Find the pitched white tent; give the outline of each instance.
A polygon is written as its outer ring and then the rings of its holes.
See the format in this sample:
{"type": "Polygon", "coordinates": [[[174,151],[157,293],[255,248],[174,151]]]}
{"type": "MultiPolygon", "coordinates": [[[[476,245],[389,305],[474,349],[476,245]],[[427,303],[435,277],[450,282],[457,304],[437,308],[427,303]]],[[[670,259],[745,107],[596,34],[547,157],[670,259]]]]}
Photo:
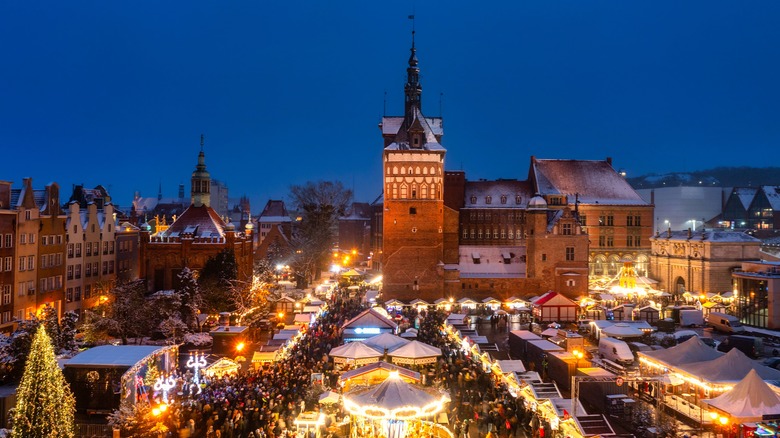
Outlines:
{"type": "Polygon", "coordinates": [[[389,333],[378,334],[360,342],[366,345],[383,352],[385,351],[390,352],[400,347],[409,343],[409,341],[398,336],[393,335],[389,333]]]}
{"type": "Polygon", "coordinates": [[[673,368],[683,364],[713,360],[723,356],[724,354],[704,344],[698,337],[695,336],[682,343],[664,350],[640,352],[638,352],[641,362],[649,362],[673,368]]]}
{"type": "Polygon", "coordinates": [[[762,379],[780,381],[780,371],[763,365],[757,362],[752,360],[739,350],[735,348],[724,355],[716,359],[693,363],[684,364],[679,367],[680,370],[703,381],[723,384],[740,382],[749,372],[755,372],[762,379]]]}
{"type": "Polygon", "coordinates": [[[332,349],[328,354],[329,356],[333,358],[335,363],[353,363],[358,365],[370,363],[378,361],[383,355],[383,352],[380,352],[360,342],[353,342],[332,349]]]}
{"type": "Polygon", "coordinates": [[[602,330],[603,335],[620,339],[621,338],[632,338],[644,336],[644,332],[627,324],[622,323],[618,323],[611,326],[607,327],[602,330]]]}
{"type": "Polygon", "coordinates": [[[780,397],[759,375],[755,370],[751,370],[743,379],[730,390],[713,399],[703,400],[707,404],[727,414],[742,423],[746,422],[761,421],[763,416],[777,414],[780,410],[780,397]]]}
{"type": "Polygon", "coordinates": [[[436,362],[436,358],[442,355],[441,349],[415,340],[405,345],[400,347],[389,353],[393,363],[404,364],[411,364],[415,365],[432,363],[436,362]]]}

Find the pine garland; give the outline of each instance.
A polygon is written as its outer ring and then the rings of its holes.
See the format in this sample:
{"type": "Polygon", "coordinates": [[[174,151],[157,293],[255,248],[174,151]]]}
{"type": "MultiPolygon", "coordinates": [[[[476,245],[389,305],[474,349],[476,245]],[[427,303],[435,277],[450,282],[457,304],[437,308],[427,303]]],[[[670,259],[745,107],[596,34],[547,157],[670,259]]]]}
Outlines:
{"type": "Polygon", "coordinates": [[[17,390],[17,400],[13,422],[12,437],[37,438],[74,438],[74,427],[75,399],[57,363],[51,341],[42,324],[34,336],[31,348],[22,379],[17,390]]]}

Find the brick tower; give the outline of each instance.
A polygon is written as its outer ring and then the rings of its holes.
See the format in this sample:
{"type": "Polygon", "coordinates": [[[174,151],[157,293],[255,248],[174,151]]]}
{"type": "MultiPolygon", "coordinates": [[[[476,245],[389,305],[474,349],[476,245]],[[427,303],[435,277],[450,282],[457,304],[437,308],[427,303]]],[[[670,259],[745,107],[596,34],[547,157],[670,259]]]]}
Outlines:
{"type": "Polygon", "coordinates": [[[405,111],[403,117],[383,117],[380,127],[384,138],[383,167],[384,208],[383,219],[383,293],[386,300],[394,298],[408,301],[417,297],[430,302],[443,296],[443,253],[444,199],[443,195],[445,150],[440,143],[443,132],[441,118],[424,117],[421,110],[422,87],[419,81],[419,70],[413,31],[411,53],[408,63],[405,91],[405,111]]]}

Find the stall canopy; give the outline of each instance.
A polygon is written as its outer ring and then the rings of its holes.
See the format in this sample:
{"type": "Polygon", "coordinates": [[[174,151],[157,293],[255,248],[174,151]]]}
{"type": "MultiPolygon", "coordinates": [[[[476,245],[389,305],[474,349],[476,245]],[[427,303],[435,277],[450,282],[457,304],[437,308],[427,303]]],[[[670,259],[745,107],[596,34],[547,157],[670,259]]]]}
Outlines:
{"type": "Polygon", "coordinates": [[[760,376],[755,370],[751,370],[745,377],[730,390],[713,399],[703,401],[711,406],[728,414],[741,422],[761,421],[765,415],[777,415],[780,411],[780,397],[760,376]]]}
{"type": "Polygon", "coordinates": [[[724,354],[704,344],[698,337],[695,336],[682,343],[664,350],[638,352],[639,358],[645,357],[651,361],[663,363],[672,367],[676,367],[683,364],[713,360],[723,356],[724,354]]]}
{"type": "Polygon", "coordinates": [[[400,378],[410,383],[419,383],[421,378],[420,373],[389,363],[382,361],[378,361],[343,373],[338,380],[339,385],[343,387],[345,391],[349,391],[351,387],[357,384],[366,385],[371,385],[380,383],[387,379],[391,373],[397,373],[400,378]]]}
{"type": "Polygon", "coordinates": [[[332,391],[327,391],[320,395],[319,399],[319,403],[326,404],[334,404],[339,402],[340,398],[340,394],[336,392],[332,391]]]}
{"type": "Polygon", "coordinates": [[[436,362],[436,358],[442,355],[441,349],[415,340],[405,345],[398,348],[388,355],[391,356],[394,363],[409,364],[415,364],[413,365],[432,363],[436,362]]]}
{"type": "Polygon", "coordinates": [[[412,328],[410,328],[400,335],[403,338],[416,338],[418,333],[417,329],[412,328]]]}
{"type": "Polygon", "coordinates": [[[616,338],[632,338],[644,336],[644,332],[627,324],[622,323],[618,323],[611,326],[607,327],[602,330],[602,334],[608,336],[616,338]]]}
{"type": "Polygon", "coordinates": [[[749,372],[754,371],[764,380],[776,381],[780,381],[780,371],[763,365],[757,362],[752,360],[739,350],[735,348],[725,354],[713,360],[684,364],[679,367],[682,371],[701,380],[713,383],[733,383],[741,381],[749,372]]]}
{"type": "Polygon", "coordinates": [[[376,362],[384,354],[360,342],[353,342],[332,349],[328,354],[337,363],[367,363],[376,362]]]}
{"type": "Polygon", "coordinates": [[[514,373],[522,373],[527,372],[521,360],[498,360],[494,362],[494,366],[503,374],[514,373]]]}
{"type": "Polygon", "coordinates": [[[409,343],[410,341],[388,333],[384,333],[371,337],[361,342],[379,351],[385,352],[383,351],[391,352],[397,348],[409,343]]]}

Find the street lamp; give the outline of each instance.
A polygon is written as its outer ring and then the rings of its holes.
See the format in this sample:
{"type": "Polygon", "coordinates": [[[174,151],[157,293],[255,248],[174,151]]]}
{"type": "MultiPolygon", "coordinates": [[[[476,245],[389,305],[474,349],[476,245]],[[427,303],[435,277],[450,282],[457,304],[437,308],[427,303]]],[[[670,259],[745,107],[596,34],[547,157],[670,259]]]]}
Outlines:
{"type": "Polygon", "coordinates": [[[579,362],[584,356],[584,353],[581,351],[577,349],[576,348],[573,352],[573,356],[574,355],[576,359],[575,368],[575,373],[578,368],[579,362]]]}

